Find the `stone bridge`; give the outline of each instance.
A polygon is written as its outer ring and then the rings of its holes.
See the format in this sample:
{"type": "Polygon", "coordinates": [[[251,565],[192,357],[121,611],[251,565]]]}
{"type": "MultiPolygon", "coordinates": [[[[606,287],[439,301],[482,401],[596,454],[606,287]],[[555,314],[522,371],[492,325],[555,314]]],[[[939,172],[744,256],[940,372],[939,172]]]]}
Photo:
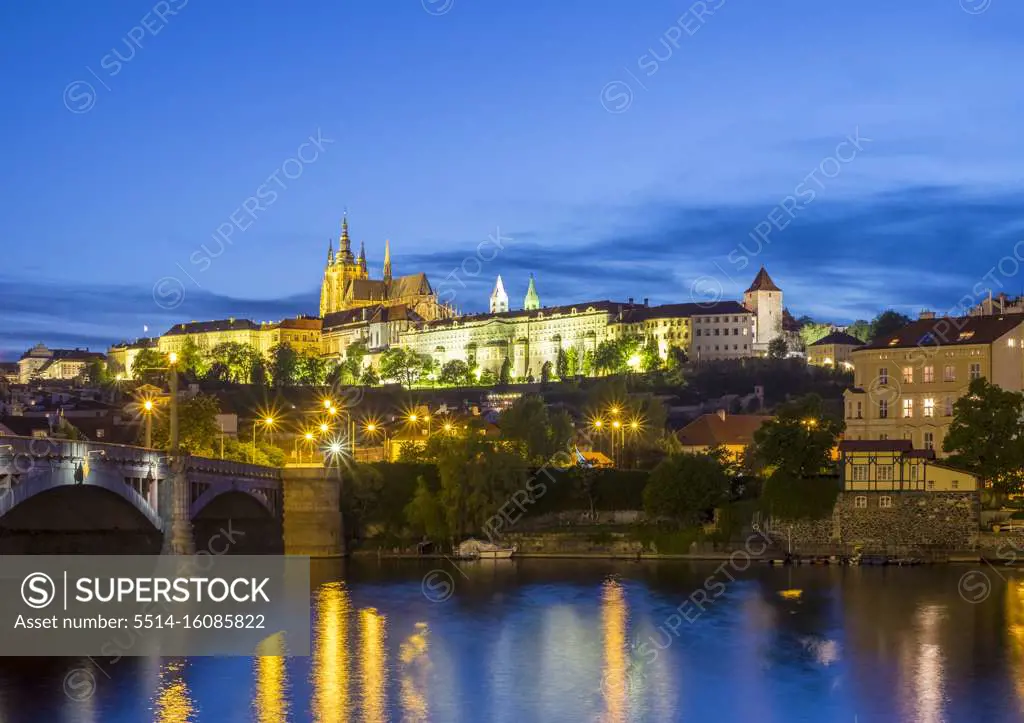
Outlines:
{"type": "MultiPolygon", "coordinates": [[[[226,552],[284,552],[285,470],[224,460],[187,456],[171,459],[166,452],[131,446],[52,439],[0,436],[0,553],[64,553],[110,551],[111,532],[118,532],[122,551],[140,553],[199,550],[219,554],[226,552]]],[[[296,480],[290,497],[299,502],[295,521],[336,528],[329,513],[325,519],[310,519],[310,511],[338,512],[337,493],[332,496],[329,476],[320,473],[312,498],[308,482],[296,480]]],[[[295,550],[301,554],[335,554],[340,551],[340,533],[332,551],[330,543],[322,550],[295,550]]]]}

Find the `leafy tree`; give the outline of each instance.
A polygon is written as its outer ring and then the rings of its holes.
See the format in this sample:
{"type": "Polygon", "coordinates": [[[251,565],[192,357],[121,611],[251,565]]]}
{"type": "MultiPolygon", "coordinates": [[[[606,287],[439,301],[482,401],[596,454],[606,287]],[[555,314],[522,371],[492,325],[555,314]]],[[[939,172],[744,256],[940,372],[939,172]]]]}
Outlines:
{"type": "Polygon", "coordinates": [[[565,378],[566,376],[571,377],[575,377],[581,373],[581,362],[579,353],[576,347],[574,346],[565,351],[565,359],[566,375],[560,373],[560,377],[565,378]]]}
{"type": "Polygon", "coordinates": [[[595,352],[592,350],[588,350],[583,353],[581,362],[579,366],[580,372],[583,376],[591,376],[595,368],[595,352]]]}
{"type": "Polygon", "coordinates": [[[882,312],[873,319],[870,326],[870,340],[873,341],[889,336],[899,329],[911,322],[911,319],[907,316],[890,309],[882,312]]]}
{"type": "Polygon", "coordinates": [[[816,342],[831,333],[831,324],[819,323],[811,321],[808,317],[804,317],[808,320],[800,327],[799,333],[802,341],[805,348],[816,342]]]}
{"type": "Polygon", "coordinates": [[[794,476],[782,470],[775,470],[765,482],[760,502],[763,512],[774,518],[786,520],[811,519],[819,519],[830,516],[841,488],[836,477],[822,477],[818,476],[806,477],[794,476]]]}
{"type": "Polygon", "coordinates": [[[368,386],[373,386],[380,383],[379,375],[373,367],[366,367],[360,379],[361,384],[368,386]]]}
{"type": "Polygon", "coordinates": [[[445,363],[440,370],[439,381],[443,384],[449,386],[464,386],[470,384],[470,372],[469,367],[466,362],[458,359],[454,359],[445,363]]]}
{"type": "Polygon", "coordinates": [[[273,385],[278,388],[294,385],[297,381],[299,360],[298,354],[289,343],[280,343],[275,345],[269,350],[270,366],[270,374],[273,385]]]}
{"type": "Polygon", "coordinates": [[[438,365],[436,360],[430,355],[421,355],[421,378],[433,379],[438,370],[438,365]]]}
{"type": "Polygon", "coordinates": [[[484,369],[480,375],[479,383],[483,386],[494,386],[498,381],[497,375],[490,369],[484,369]]]}
{"type": "Polygon", "coordinates": [[[162,385],[169,365],[168,356],[152,348],[144,348],[139,351],[132,362],[131,367],[132,378],[141,382],[158,386],[162,385]]]}
{"type": "Polygon", "coordinates": [[[214,366],[218,367],[217,374],[223,374],[225,381],[239,383],[250,383],[253,375],[253,367],[262,361],[262,356],[252,345],[236,342],[222,342],[214,347],[210,352],[211,372],[214,366]]]}
{"type": "Polygon", "coordinates": [[[383,474],[376,468],[365,464],[352,464],[342,470],[344,490],[342,505],[346,534],[351,537],[360,538],[364,536],[365,528],[380,500],[384,486],[383,474]]]}
{"type": "Polygon", "coordinates": [[[249,374],[249,382],[254,385],[259,386],[270,386],[270,374],[266,360],[261,356],[256,356],[251,362],[249,374]]]}
{"type": "Polygon", "coordinates": [[[660,354],[658,343],[655,337],[649,335],[641,352],[641,366],[644,371],[649,373],[659,370],[663,364],[660,354]]]}
{"type": "Polygon", "coordinates": [[[205,377],[209,371],[211,362],[208,354],[199,345],[194,336],[187,335],[178,354],[178,367],[183,372],[189,373],[198,378],[205,377]]]}
{"type": "Polygon", "coordinates": [[[730,480],[719,460],[711,455],[682,453],[667,457],[653,469],[644,491],[644,505],[646,513],[653,518],[670,518],[682,526],[689,526],[713,519],[713,509],[727,500],[730,488],[730,480]]]}
{"type": "Polygon", "coordinates": [[[385,379],[394,380],[409,387],[416,383],[422,373],[423,365],[423,359],[412,350],[399,347],[391,347],[382,354],[379,364],[380,375],[385,379]]]}
{"type": "Polygon", "coordinates": [[[555,368],[555,372],[560,380],[566,380],[569,376],[569,361],[566,351],[560,346],[557,353],[555,368]]]}
{"type": "Polygon", "coordinates": [[[591,521],[596,520],[596,505],[598,498],[598,472],[595,468],[587,466],[573,466],[568,473],[572,487],[574,499],[587,505],[591,521]]]}
{"type": "Polygon", "coordinates": [[[785,337],[780,335],[775,337],[769,342],[767,352],[769,359],[780,359],[785,358],[788,352],[788,347],[785,337]]]}
{"type": "Polygon", "coordinates": [[[405,516],[414,534],[434,540],[441,540],[451,535],[446,524],[445,513],[436,495],[432,493],[424,478],[420,475],[417,480],[416,490],[412,499],[405,508],[405,516]]]}
{"type": "Polygon", "coordinates": [[[855,320],[847,329],[847,333],[857,338],[866,343],[871,339],[871,324],[864,320],[855,320]]]}
{"type": "Polygon", "coordinates": [[[321,386],[327,383],[328,375],[328,363],[326,359],[316,354],[308,353],[304,353],[298,356],[296,364],[296,382],[305,386],[321,386]]]}
{"type": "MultiPolygon", "coordinates": [[[[219,439],[220,429],[216,418],[220,411],[217,399],[211,396],[200,394],[179,404],[178,414],[179,424],[179,446],[183,453],[200,456],[214,457],[214,448],[219,449],[219,439]]],[[[153,443],[155,448],[168,450],[170,446],[169,416],[165,414],[154,419],[153,430],[153,443]]],[[[140,429],[140,437],[144,437],[144,431],[140,429]]]]}
{"type": "Polygon", "coordinates": [[[780,406],[774,419],[768,421],[755,432],[754,437],[758,457],[765,466],[798,477],[812,477],[820,474],[831,465],[831,452],[845,427],[843,421],[833,419],[825,413],[822,399],[817,395],[811,394],[786,403],[780,406]]]}
{"type": "Polygon", "coordinates": [[[362,340],[358,340],[351,343],[346,349],[345,355],[347,360],[354,362],[357,369],[361,369],[363,365],[364,359],[369,352],[366,342],[362,340]]]}
{"type": "Polygon", "coordinates": [[[503,386],[508,385],[511,381],[511,375],[512,367],[510,359],[506,356],[501,366],[498,378],[498,384],[503,386]]]}
{"type": "Polygon", "coordinates": [[[540,381],[542,385],[548,385],[551,380],[553,366],[550,361],[546,361],[542,366],[541,370],[540,381]]]}
{"type": "Polygon", "coordinates": [[[519,398],[506,410],[502,413],[499,422],[503,439],[522,443],[527,460],[536,464],[541,464],[550,459],[557,453],[567,451],[573,432],[570,419],[564,411],[551,415],[541,396],[537,395],[527,395],[519,398]]]}
{"type": "Polygon", "coordinates": [[[1020,491],[1024,483],[1024,417],[1024,394],[1005,390],[983,378],[971,380],[967,393],[954,403],[954,417],[943,443],[943,449],[952,455],[950,461],[977,475],[999,492],[1011,493],[1020,491]]]}
{"type": "Polygon", "coordinates": [[[107,363],[104,359],[97,358],[90,361],[86,368],[85,375],[89,384],[96,386],[101,386],[110,383],[113,377],[107,363]]]}

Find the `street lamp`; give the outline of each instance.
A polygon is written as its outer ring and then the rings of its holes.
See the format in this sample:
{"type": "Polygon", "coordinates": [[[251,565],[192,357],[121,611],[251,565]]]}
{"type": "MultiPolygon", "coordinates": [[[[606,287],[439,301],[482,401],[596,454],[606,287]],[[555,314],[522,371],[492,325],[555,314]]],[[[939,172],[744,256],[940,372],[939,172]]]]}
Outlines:
{"type": "Polygon", "coordinates": [[[154,407],[153,401],[150,399],[146,399],[143,404],[143,412],[145,416],[146,428],[145,435],[145,447],[148,449],[152,448],[152,418],[154,407]]]}
{"type": "Polygon", "coordinates": [[[252,448],[250,458],[251,463],[254,463],[254,457],[256,449],[256,429],[259,424],[265,425],[269,429],[271,430],[276,421],[271,415],[253,422],[253,429],[252,448]]]}

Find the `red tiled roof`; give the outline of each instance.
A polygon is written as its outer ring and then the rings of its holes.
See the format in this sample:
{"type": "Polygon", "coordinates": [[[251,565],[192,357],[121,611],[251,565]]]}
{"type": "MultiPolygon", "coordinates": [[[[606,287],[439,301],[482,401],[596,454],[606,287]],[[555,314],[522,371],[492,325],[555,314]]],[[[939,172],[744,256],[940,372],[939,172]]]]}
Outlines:
{"type": "Polygon", "coordinates": [[[767,415],[724,415],[724,419],[717,414],[704,414],[677,432],[677,437],[681,444],[688,446],[746,445],[753,442],[754,432],[774,417],[767,415]]]}

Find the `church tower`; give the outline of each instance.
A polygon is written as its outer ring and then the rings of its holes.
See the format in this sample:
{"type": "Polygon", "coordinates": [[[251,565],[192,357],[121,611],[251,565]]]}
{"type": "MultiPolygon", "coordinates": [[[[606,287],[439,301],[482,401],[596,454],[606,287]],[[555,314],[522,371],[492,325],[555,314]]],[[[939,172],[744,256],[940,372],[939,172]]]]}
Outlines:
{"type": "Polygon", "coordinates": [[[509,311],[509,301],[508,296],[504,288],[501,276],[498,275],[495,287],[490,298],[490,313],[500,313],[509,311]]]}
{"type": "Polygon", "coordinates": [[[343,216],[337,253],[333,251],[333,245],[329,246],[328,257],[321,289],[320,312],[321,317],[333,312],[348,308],[346,297],[351,281],[368,278],[365,261],[365,252],[361,251],[358,261],[352,253],[346,212],[343,216]]]}
{"type": "Polygon", "coordinates": [[[385,240],[385,250],[383,266],[383,278],[386,282],[390,282],[392,278],[392,267],[390,253],[390,245],[389,240],[385,240]]]}
{"type": "Polygon", "coordinates": [[[524,310],[536,310],[540,309],[540,300],[535,285],[534,275],[531,273],[527,292],[524,299],[524,310]]]}
{"type": "Polygon", "coordinates": [[[754,328],[753,351],[757,354],[766,354],[770,341],[783,334],[783,292],[769,276],[763,265],[751,285],[744,293],[743,306],[754,314],[754,328]]]}

